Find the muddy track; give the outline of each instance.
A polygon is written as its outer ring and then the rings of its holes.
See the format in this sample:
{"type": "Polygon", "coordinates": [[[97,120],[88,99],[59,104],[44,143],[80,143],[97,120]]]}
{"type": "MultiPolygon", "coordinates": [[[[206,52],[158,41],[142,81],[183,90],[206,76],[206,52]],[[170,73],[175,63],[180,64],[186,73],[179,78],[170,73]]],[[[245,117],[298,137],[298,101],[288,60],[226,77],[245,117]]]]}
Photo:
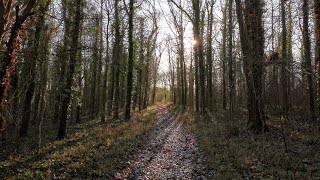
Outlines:
{"type": "Polygon", "coordinates": [[[114,179],[130,179],[134,180],[157,179],[207,179],[208,173],[203,156],[199,148],[193,135],[188,131],[185,123],[177,120],[175,115],[166,108],[161,108],[156,116],[158,120],[154,127],[146,138],[143,144],[137,149],[132,158],[127,164],[125,169],[121,170],[114,175],[114,179]]]}

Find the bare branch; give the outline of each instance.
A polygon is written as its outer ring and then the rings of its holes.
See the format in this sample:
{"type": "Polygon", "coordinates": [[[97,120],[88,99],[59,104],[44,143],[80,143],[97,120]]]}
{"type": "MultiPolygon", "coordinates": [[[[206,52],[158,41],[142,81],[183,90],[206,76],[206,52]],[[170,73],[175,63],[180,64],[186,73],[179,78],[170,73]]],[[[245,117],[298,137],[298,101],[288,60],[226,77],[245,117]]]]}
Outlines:
{"type": "Polygon", "coordinates": [[[192,23],[193,24],[194,24],[194,20],[190,14],[179,5],[173,0],[168,0],[171,2],[178,8],[186,14],[186,15],[192,23]]]}

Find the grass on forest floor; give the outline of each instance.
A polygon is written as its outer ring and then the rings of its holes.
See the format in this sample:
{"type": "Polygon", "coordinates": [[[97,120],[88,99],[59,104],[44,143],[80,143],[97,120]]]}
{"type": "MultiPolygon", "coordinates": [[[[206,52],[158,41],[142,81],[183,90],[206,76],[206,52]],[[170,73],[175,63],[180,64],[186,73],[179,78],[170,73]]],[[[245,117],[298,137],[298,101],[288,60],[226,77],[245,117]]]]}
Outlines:
{"type": "Polygon", "coordinates": [[[311,123],[298,119],[290,118],[290,122],[285,122],[284,128],[284,132],[288,147],[288,153],[285,152],[283,137],[281,131],[281,119],[273,117],[266,123],[269,127],[270,131],[259,135],[252,134],[246,129],[247,117],[244,112],[239,112],[235,113],[234,119],[230,120],[228,111],[221,111],[206,117],[196,117],[190,113],[186,113],[184,118],[190,125],[190,127],[197,137],[199,143],[205,153],[210,169],[215,171],[213,179],[238,179],[242,178],[259,179],[320,179],[320,146],[319,140],[314,142],[314,137],[311,128],[311,123]]]}
{"type": "Polygon", "coordinates": [[[122,163],[126,162],[132,153],[134,148],[139,144],[143,137],[153,125],[156,120],[155,115],[160,106],[154,106],[134,115],[130,123],[120,123],[116,125],[102,124],[98,120],[94,120],[78,125],[74,125],[69,128],[68,138],[62,141],[53,141],[49,143],[48,139],[54,139],[54,134],[45,131],[52,131],[52,129],[44,129],[43,133],[47,135],[44,140],[46,142],[39,153],[35,153],[35,148],[28,145],[28,141],[32,142],[37,140],[29,140],[21,143],[20,148],[24,150],[16,151],[15,146],[8,145],[1,149],[0,164],[0,179],[4,178],[9,179],[51,179],[55,178],[64,179],[68,179],[79,178],[83,179],[102,178],[106,179],[111,178],[114,171],[120,168],[122,163]]]}

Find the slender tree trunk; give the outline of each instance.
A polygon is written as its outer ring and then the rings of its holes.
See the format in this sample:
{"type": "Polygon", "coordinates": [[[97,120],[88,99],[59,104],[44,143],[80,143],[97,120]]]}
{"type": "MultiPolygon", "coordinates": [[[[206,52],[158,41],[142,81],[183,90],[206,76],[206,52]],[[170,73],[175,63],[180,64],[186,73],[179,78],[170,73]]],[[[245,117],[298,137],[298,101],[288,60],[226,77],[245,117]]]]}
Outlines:
{"type": "Polygon", "coordinates": [[[116,69],[115,65],[114,58],[112,58],[111,66],[110,69],[111,67],[110,77],[110,81],[108,91],[108,100],[107,104],[108,108],[107,108],[108,110],[107,115],[110,116],[112,115],[112,112],[114,100],[114,93],[115,85],[114,81],[115,77],[115,67],[116,69]]]}
{"type": "Polygon", "coordinates": [[[101,0],[101,6],[99,22],[99,56],[98,60],[97,77],[97,88],[96,95],[97,93],[96,102],[96,116],[98,116],[99,118],[101,111],[101,101],[102,93],[101,95],[102,87],[102,69],[103,51],[104,47],[103,46],[103,0],[101,0]]]}
{"type": "Polygon", "coordinates": [[[70,2],[66,0],[62,0],[62,17],[64,21],[64,30],[62,54],[61,57],[58,57],[59,69],[59,79],[57,83],[57,93],[55,98],[54,113],[53,122],[55,123],[59,121],[59,117],[61,116],[62,94],[64,93],[64,86],[63,82],[65,81],[66,69],[67,63],[69,59],[69,57],[67,53],[68,49],[68,45],[70,44],[69,40],[70,32],[70,25],[69,18],[67,13],[70,8],[69,6],[70,2]]]}
{"type": "Polygon", "coordinates": [[[115,120],[119,119],[119,110],[120,90],[120,63],[121,55],[120,51],[121,51],[120,27],[119,10],[119,0],[115,0],[114,4],[115,18],[115,41],[113,51],[113,60],[115,68],[114,80],[115,80],[114,84],[115,88],[115,92],[113,106],[113,119],[115,120]]]}
{"type": "MultiPolygon", "coordinates": [[[[76,98],[72,98],[74,99],[75,110],[74,108],[75,114],[75,121],[78,125],[79,124],[81,123],[82,115],[85,115],[81,112],[83,112],[83,105],[86,100],[85,99],[85,94],[84,96],[85,92],[86,94],[83,81],[84,73],[85,69],[84,71],[77,72],[76,76],[78,77],[74,78],[77,80],[75,84],[76,84],[77,91],[76,92],[76,98]]],[[[78,51],[77,56],[78,60],[77,61],[76,68],[82,69],[83,66],[84,68],[84,60],[82,57],[82,51],[78,51]]],[[[80,31],[79,38],[79,46],[81,46],[82,36],[82,31],[80,31]]],[[[83,23],[82,21],[81,25],[81,27],[83,23]]]]}
{"type": "Polygon", "coordinates": [[[194,0],[193,2],[192,0],[192,4],[194,15],[194,24],[193,22],[194,37],[196,41],[196,45],[195,47],[197,52],[196,55],[198,59],[199,65],[198,69],[199,75],[199,81],[197,85],[200,92],[200,96],[199,101],[200,102],[199,106],[201,114],[204,114],[205,112],[206,105],[205,104],[205,71],[204,64],[203,51],[203,47],[201,33],[201,26],[200,28],[201,17],[200,0],[194,0]]]}
{"type": "Polygon", "coordinates": [[[168,56],[169,62],[170,78],[170,90],[171,94],[170,92],[171,101],[175,104],[176,104],[175,91],[175,77],[174,73],[175,75],[174,67],[172,61],[171,50],[168,46],[168,56]]]}
{"type": "Polygon", "coordinates": [[[233,5],[233,0],[229,0],[228,6],[228,22],[229,20],[228,27],[228,56],[229,64],[228,62],[229,70],[229,102],[230,118],[232,121],[233,112],[233,108],[234,88],[235,84],[234,83],[234,77],[233,52],[233,45],[232,41],[233,35],[233,19],[232,15],[233,5]]]}
{"type": "Polygon", "coordinates": [[[223,21],[222,38],[222,50],[221,54],[222,60],[222,102],[223,100],[222,105],[223,109],[226,110],[227,103],[226,86],[226,62],[227,58],[226,54],[227,35],[227,4],[226,2],[223,16],[223,21]]]}
{"type": "Polygon", "coordinates": [[[145,85],[143,95],[143,109],[147,108],[147,107],[149,103],[149,73],[150,63],[152,51],[152,47],[148,47],[150,46],[149,43],[148,43],[146,59],[146,64],[144,68],[145,70],[144,78],[145,82],[145,85]]]}
{"type": "Polygon", "coordinates": [[[256,133],[264,132],[265,128],[264,105],[262,96],[263,92],[262,82],[263,72],[264,43],[264,33],[262,23],[262,0],[245,0],[245,16],[243,16],[241,1],[240,0],[236,0],[236,10],[240,33],[241,45],[243,54],[244,66],[244,70],[246,78],[247,86],[247,90],[249,119],[248,123],[249,129],[256,133]]]}
{"type": "Polygon", "coordinates": [[[108,20],[106,28],[106,52],[105,65],[104,72],[103,87],[102,92],[103,90],[102,97],[102,109],[101,118],[101,122],[105,122],[106,118],[107,111],[106,110],[107,92],[107,88],[108,72],[109,54],[109,31],[110,19],[110,15],[109,10],[107,10],[107,14],[108,18],[107,18],[108,20]]]}
{"type": "Polygon", "coordinates": [[[143,84],[142,79],[143,78],[142,71],[143,67],[142,67],[144,63],[144,54],[143,56],[144,48],[144,18],[140,18],[140,46],[139,59],[137,71],[137,96],[138,106],[139,112],[142,108],[142,100],[143,102],[142,93],[143,87],[142,89],[143,84]]]}
{"type": "Polygon", "coordinates": [[[176,62],[176,68],[177,66],[176,70],[177,84],[177,89],[176,93],[178,98],[178,102],[177,104],[181,106],[183,105],[182,100],[183,93],[182,92],[181,74],[180,71],[181,73],[180,63],[181,61],[179,57],[176,62]]]}
{"type": "Polygon", "coordinates": [[[101,66],[98,54],[99,54],[98,46],[99,36],[99,18],[96,18],[95,21],[95,28],[94,39],[92,57],[92,62],[91,71],[92,75],[91,86],[91,90],[90,95],[91,93],[90,102],[90,115],[94,116],[95,117],[99,108],[98,105],[99,94],[97,94],[99,87],[98,87],[100,83],[98,77],[100,73],[101,75],[101,71],[98,70],[101,66]]]}
{"type": "MultiPolygon", "coordinates": [[[[36,122],[38,129],[38,151],[40,150],[42,143],[42,125],[45,118],[46,110],[47,112],[46,97],[47,86],[48,68],[48,59],[49,61],[48,55],[43,55],[41,56],[42,60],[41,67],[41,72],[40,70],[41,75],[39,85],[39,107],[39,112],[35,114],[36,116],[37,121],[36,122]]],[[[42,44],[45,51],[45,53],[49,54],[50,48],[49,42],[50,42],[52,34],[50,33],[45,36],[46,40],[42,44]]]]}
{"type": "Polygon", "coordinates": [[[206,56],[207,64],[207,87],[208,95],[207,102],[206,102],[209,109],[212,111],[214,106],[213,107],[214,102],[213,97],[213,84],[212,86],[213,81],[212,74],[213,74],[212,70],[213,66],[212,67],[213,60],[212,62],[213,57],[212,52],[212,37],[213,19],[213,7],[214,3],[211,3],[208,11],[208,16],[207,35],[207,54],[206,52],[207,58],[206,56]]]}
{"type": "MultiPolygon", "coordinates": [[[[291,0],[289,1],[288,18],[288,22],[287,45],[287,56],[288,62],[287,60],[288,65],[287,65],[289,70],[290,70],[292,73],[294,69],[293,64],[293,32],[294,24],[293,26],[292,8],[292,2],[291,0]]],[[[288,83],[288,107],[291,108],[292,106],[292,91],[294,87],[295,77],[296,76],[292,76],[290,77],[288,73],[287,75],[288,83]]]]}
{"type": "MultiPolygon", "coordinates": [[[[320,78],[320,1],[318,0],[314,0],[314,13],[315,35],[315,61],[317,65],[317,74],[320,78]]],[[[318,112],[320,115],[320,80],[319,78],[317,82],[318,94],[317,100],[318,104],[318,112]]]]}
{"type": "Polygon", "coordinates": [[[194,56],[192,56],[191,59],[189,70],[189,105],[191,110],[194,111],[194,76],[193,71],[194,73],[193,66],[194,56]]]}
{"type": "Polygon", "coordinates": [[[281,54],[283,63],[281,67],[281,73],[282,91],[282,106],[283,110],[282,111],[287,115],[289,109],[288,98],[288,77],[287,70],[286,72],[288,62],[287,55],[287,34],[286,17],[285,4],[285,0],[281,0],[281,12],[282,30],[282,45],[281,54]]]}
{"type": "Polygon", "coordinates": [[[65,89],[64,93],[65,93],[62,100],[62,106],[61,115],[58,132],[57,139],[63,139],[66,137],[67,133],[67,125],[68,111],[68,107],[70,103],[72,91],[73,78],[74,76],[75,68],[77,59],[77,55],[79,43],[79,38],[81,26],[82,14],[82,0],[73,1],[75,2],[76,7],[74,19],[74,23],[72,27],[71,47],[70,52],[69,68],[67,74],[66,80],[64,88],[65,89]]]}
{"type": "Polygon", "coordinates": [[[127,84],[127,93],[126,98],[127,96],[125,111],[125,120],[129,121],[131,117],[131,104],[132,100],[133,78],[133,55],[134,51],[133,46],[133,25],[134,7],[134,0],[130,0],[129,5],[129,30],[128,34],[129,38],[129,52],[128,65],[127,84]]]}
{"type": "Polygon", "coordinates": [[[155,104],[156,92],[157,89],[158,75],[159,64],[161,60],[162,54],[162,52],[161,52],[159,57],[155,62],[154,73],[153,77],[154,76],[153,88],[152,99],[152,104],[155,104]]]}
{"type": "MultiPolygon", "coordinates": [[[[23,109],[21,119],[21,124],[19,133],[19,137],[26,137],[28,133],[30,121],[32,106],[32,101],[35,89],[35,77],[36,59],[34,59],[39,57],[35,57],[30,54],[28,54],[26,59],[27,59],[25,64],[26,68],[24,68],[25,70],[25,74],[26,78],[27,86],[25,97],[23,103],[23,109]]],[[[28,31],[31,35],[29,36],[28,45],[29,48],[35,48],[35,44],[37,40],[35,40],[35,34],[33,30],[28,31]]],[[[33,49],[36,52],[33,55],[37,54],[37,50],[33,49]]],[[[38,26],[36,31],[38,30],[39,31],[39,30],[38,26]]],[[[36,33],[40,34],[40,32],[36,32],[36,33]]]]}
{"type": "Polygon", "coordinates": [[[194,55],[193,53],[195,66],[194,68],[195,84],[195,109],[196,113],[198,113],[200,109],[199,104],[200,103],[199,98],[199,67],[198,63],[199,65],[198,51],[196,47],[195,45],[194,50],[194,55]]]}
{"type": "Polygon", "coordinates": [[[309,23],[309,1],[307,0],[303,0],[303,36],[304,42],[303,40],[304,46],[304,53],[305,65],[308,73],[307,76],[308,83],[309,105],[311,116],[312,121],[314,121],[316,120],[315,111],[315,98],[314,94],[313,77],[312,65],[311,58],[311,47],[310,42],[309,23]]]}

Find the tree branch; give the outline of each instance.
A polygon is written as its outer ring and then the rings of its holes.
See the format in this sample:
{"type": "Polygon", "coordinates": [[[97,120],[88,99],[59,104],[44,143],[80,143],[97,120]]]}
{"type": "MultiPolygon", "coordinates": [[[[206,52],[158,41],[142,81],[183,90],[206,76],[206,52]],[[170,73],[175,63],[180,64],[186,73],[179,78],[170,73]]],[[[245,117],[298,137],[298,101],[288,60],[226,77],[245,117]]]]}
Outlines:
{"type": "Polygon", "coordinates": [[[123,0],[124,6],[125,12],[126,10],[127,15],[129,15],[129,11],[126,3],[125,0],[123,0]]]}
{"type": "Polygon", "coordinates": [[[194,24],[194,20],[191,15],[187,12],[185,11],[187,10],[185,10],[173,0],[168,0],[170,1],[178,8],[186,14],[186,15],[192,23],[193,24],[194,24]]]}

